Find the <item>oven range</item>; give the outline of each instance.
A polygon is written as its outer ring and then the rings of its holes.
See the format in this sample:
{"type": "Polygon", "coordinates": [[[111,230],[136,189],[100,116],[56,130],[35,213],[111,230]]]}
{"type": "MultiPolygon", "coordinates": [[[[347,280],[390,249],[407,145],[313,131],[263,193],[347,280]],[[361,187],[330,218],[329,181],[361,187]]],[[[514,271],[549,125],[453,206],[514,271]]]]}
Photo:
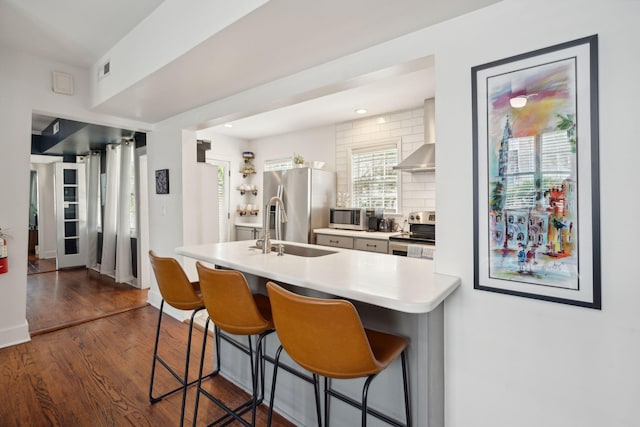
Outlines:
{"type": "Polygon", "coordinates": [[[420,211],[416,212],[411,212],[408,217],[408,221],[410,228],[409,232],[393,235],[389,237],[389,254],[422,258],[433,259],[435,251],[435,212],[431,211],[420,211]]]}

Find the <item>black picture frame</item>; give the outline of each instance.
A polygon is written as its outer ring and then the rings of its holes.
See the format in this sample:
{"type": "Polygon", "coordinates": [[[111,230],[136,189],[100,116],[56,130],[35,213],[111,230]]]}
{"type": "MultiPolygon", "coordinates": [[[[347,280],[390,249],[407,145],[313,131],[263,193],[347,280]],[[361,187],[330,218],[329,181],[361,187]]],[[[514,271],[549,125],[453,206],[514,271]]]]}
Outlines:
{"type": "Polygon", "coordinates": [[[598,37],[594,35],[477,66],[471,68],[472,86],[474,206],[474,289],[597,309],[602,309],[601,292],[599,167],[598,81],[598,37]]]}
{"type": "Polygon", "coordinates": [[[169,181],[169,169],[161,169],[155,171],[155,176],[156,194],[169,194],[170,190],[169,181]]]}

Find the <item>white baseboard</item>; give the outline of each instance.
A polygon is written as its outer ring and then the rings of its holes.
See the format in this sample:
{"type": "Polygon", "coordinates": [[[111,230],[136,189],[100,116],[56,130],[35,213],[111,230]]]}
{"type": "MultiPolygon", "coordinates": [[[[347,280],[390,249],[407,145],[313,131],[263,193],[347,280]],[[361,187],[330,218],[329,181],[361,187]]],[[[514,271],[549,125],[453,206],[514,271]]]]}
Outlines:
{"type": "Polygon", "coordinates": [[[28,329],[28,323],[25,318],[25,321],[20,325],[15,326],[8,328],[0,330],[0,348],[8,347],[30,341],[31,339],[28,329]]]}

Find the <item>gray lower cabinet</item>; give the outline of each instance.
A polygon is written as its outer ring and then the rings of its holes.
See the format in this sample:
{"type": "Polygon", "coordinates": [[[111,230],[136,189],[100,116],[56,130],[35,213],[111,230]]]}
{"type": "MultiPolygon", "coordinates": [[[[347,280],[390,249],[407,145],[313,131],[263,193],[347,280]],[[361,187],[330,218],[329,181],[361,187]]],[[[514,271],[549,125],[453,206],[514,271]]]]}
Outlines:
{"type": "Polygon", "coordinates": [[[359,250],[373,252],[384,253],[388,253],[388,243],[386,240],[362,238],[356,237],[331,235],[317,234],[316,243],[320,245],[359,250]]]}
{"type": "Polygon", "coordinates": [[[355,249],[365,251],[383,253],[388,253],[388,244],[387,240],[373,239],[355,238],[354,247],[355,249]]]}
{"type": "Polygon", "coordinates": [[[320,245],[336,247],[350,249],[354,249],[354,238],[350,237],[342,236],[329,235],[317,234],[316,240],[316,244],[320,245]]]}
{"type": "Polygon", "coordinates": [[[260,237],[260,228],[248,226],[242,226],[236,225],[236,241],[251,240],[255,240],[260,237]]]}

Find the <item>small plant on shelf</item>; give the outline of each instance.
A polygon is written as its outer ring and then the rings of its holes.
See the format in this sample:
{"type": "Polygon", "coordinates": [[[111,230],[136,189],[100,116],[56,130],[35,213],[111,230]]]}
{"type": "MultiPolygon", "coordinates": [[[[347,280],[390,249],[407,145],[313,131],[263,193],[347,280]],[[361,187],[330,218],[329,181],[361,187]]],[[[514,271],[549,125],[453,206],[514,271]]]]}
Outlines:
{"type": "Polygon", "coordinates": [[[296,165],[303,165],[304,163],[304,157],[300,154],[296,154],[294,153],[293,159],[293,163],[296,165]]]}

